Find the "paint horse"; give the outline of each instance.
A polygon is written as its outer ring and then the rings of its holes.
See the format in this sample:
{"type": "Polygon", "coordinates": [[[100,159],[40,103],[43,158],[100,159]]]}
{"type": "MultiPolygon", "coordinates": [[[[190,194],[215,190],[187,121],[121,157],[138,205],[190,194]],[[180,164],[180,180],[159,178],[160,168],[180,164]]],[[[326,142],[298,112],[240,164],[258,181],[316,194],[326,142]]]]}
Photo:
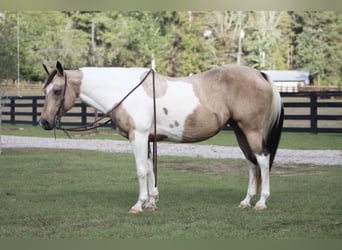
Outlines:
{"type": "Polygon", "coordinates": [[[154,123],[156,125],[156,139],[180,142],[197,142],[210,138],[216,134],[223,128],[228,125],[233,129],[240,147],[246,158],[249,171],[248,187],[246,197],[241,201],[239,208],[245,208],[251,206],[250,201],[257,193],[261,185],[260,198],[255,205],[256,210],[266,209],[266,201],[270,194],[269,172],[272,166],[279,142],[283,123],[284,111],[280,96],[274,85],[265,74],[249,67],[236,65],[226,65],[198,74],[187,77],[172,78],[156,73],[154,77],[146,75],[149,69],[143,68],[125,68],[85,67],[74,70],[65,70],[58,61],[55,69],[49,69],[43,65],[49,76],[44,86],[45,102],[40,121],[40,126],[46,130],[54,129],[56,117],[61,117],[73,106],[77,98],[94,107],[104,113],[109,115],[118,128],[120,134],[129,139],[133,149],[135,159],[139,190],[138,200],[128,212],[133,213],[139,213],[145,210],[152,211],[156,209],[156,203],[158,199],[158,190],[156,186],[152,160],[149,155],[149,140],[154,136],[154,123]],[[145,77],[144,82],[121,103],[119,102],[145,77]],[[155,94],[156,110],[156,121],[154,122],[153,94],[155,94]],[[152,86],[153,78],[155,82],[155,93],[152,86]],[[112,108],[119,103],[118,108],[112,108]]]}

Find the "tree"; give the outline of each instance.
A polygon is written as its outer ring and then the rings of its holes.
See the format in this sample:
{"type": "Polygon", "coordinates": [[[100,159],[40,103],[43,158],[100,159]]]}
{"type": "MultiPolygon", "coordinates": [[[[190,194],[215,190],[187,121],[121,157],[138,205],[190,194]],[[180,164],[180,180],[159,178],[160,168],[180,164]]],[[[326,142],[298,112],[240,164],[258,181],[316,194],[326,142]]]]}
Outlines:
{"type": "Polygon", "coordinates": [[[54,61],[64,52],[60,51],[64,48],[60,48],[59,44],[63,37],[63,32],[66,26],[67,22],[62,13],[54,11],[46,12],[43,14],[40,12],[28,12],[19,12],[20,24],[20,57],[21,73],[24,78],[36,81],[41,80],[45,78],[45,74],[42,69],[42,63],[47,62],[54,61]]]}
{"type": "Polygon", "coordinates": [[[297,68],[306,69],[317,75],[317,82],[330,84],[332,83],[339,84],[342,79],[342,68],[341,64],[342,58],[342,46],[341,44],[342,40],[341,36],[342,28],[342,14],[337,12],[318,12],[306,11],[293,13],[293,17],[297,27],[296,31],[295,50],[295,63],[297,68]]]}
{"type": "Polygon", "coordinates": [[[283,63],[284,59],[283,53],[284,53],[279,45],[285,43],[283,42],[287,40],[280,28],[280,25],[286,13],[282,12],[274,11],[256,11],[249,14],[248,24],[246,30],[246,36],[244,44],[244,51],[246,52],[246,56],[245,60],[247,64],[260,69],[273,69],[280,68],[279,64],[284,67],[283,63]]]}
{"type": "Polygon", "coordinates": [[[0,75],[0,79],[11,79],[14,81],[17,77],[17,17],[16,13],[10,12],[3,12],[0,18],[0,70],[1,68],[0,75]]]}
{"type": "Polygon", "coordinates": [[[170,31],[172,40],[172,49],[170,52],[168,59],[169,67],[168,71],[173,75],[180,76],[188,75],[201,72],[207,69],[206,65],[207,57],[204,41],[203,31],[205,30],[205,26],[201,21],[204,16],[204,12],[181,11],[183,12],[177,12],[170,31]]]}
{"type": "Polygon", "coordinates": [[[208,12],[207,16],[208,22],[208,29],[212,31],[212,35],[207,38],[208,47],[212,54],[211,65],[212,67],[230,63],[236,63],[237,61],[238,46],[240,34],[246,27],[246,24],[248,16],[248,12],[238,11],[217,11],[213,12],[208,12]]]}
{"type": "Polygon", "coordinates": [[[126,12],[120,13],[118,20],[122,21],[116,26],[115,34],[117,34],[115,39],[119,43],[113,43],[117,52],[117,54],[113,61],[114,64],[120,66],[136,66],[151,67],[151,61],[153,56],[157,61],[157,67],[163,68],[163,62],[165,53],[169,48],[170,44],[165,30],[167,28],[162,26],[166,24],[162,20],[162,13],[158,12],[140,12],[134,11],[132,12],[126,12]],[[125,22],[125,29],[122,29],[122,22],[125,22]]]}
{"type": "MultiPolygon", "coordinates": [[[[191,11],[110,11],[106,12],[86,11],[74,11],[60,12],[56,11],[40,12],[25,11],[19,13],[20,27],[20,52],[21,78],[33,81],[45,79],[45,73],[41,67],[41,62],[53,66],[58,59],[68,68],[76,68],[84,66],[94,66],[151,67],[151,60],[155,58],[157,71],[170,76],[179,76],[197,73],[225,64],[237,62],[237,54],[241,55],[241,64],[262,69],[304,69],[318,74],[321,83],[340,84],[342,79],[342,13],[337,12],[315,11],[298,12],[290,11],[207,11],[203,12],[191,11]],[[239,47],[239,39],[242,29],[245,35],[239,47]]],[[[17,12],[4,12],[0,19],[0,78],[15,79],[17,70],[17,12]]]]}

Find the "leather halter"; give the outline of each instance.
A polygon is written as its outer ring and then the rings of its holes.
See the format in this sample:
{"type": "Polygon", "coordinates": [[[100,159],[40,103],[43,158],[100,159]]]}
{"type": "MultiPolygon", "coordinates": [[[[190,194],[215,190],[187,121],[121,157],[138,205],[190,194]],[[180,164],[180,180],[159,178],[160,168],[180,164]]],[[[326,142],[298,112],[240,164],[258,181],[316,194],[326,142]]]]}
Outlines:
{"type": "Polygon", "coordinates": [[[62,128],[60,126],[60,124],[61,112],[64,110],[65,106],[65,98],[67,86],[67,75],[65,71],[64,73],[64,79],[65,79],[63,91],[62,98],[59,107],[56,112],[55,117],[55,127],[58,129],[62,128]]]}

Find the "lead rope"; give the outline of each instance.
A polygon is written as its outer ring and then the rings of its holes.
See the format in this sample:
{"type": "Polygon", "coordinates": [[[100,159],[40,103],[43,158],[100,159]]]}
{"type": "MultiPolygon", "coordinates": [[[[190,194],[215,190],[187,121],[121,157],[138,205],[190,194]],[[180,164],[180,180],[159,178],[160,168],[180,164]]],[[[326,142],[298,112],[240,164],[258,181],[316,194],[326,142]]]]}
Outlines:
{"type": "Polygon", "coordinates": [[[153,94],[153,107],[154,115],[153,113],[154,119],[154,129],[153,148],[153,170],[155,178],[155,187],[157,187],[157,140],[156,117],[156,103],[155,78],[155,72],[152,68],[152,76],[153,94]]]}

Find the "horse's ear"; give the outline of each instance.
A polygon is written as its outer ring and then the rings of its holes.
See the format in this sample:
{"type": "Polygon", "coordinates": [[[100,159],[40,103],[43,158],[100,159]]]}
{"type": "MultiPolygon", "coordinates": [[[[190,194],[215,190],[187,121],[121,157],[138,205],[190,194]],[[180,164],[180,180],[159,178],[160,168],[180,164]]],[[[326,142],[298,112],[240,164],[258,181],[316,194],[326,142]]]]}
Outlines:
{"type": "Polygon", "coordinates": [[[58,61],[57,60],[56,67],[57,71],[59,75],[63,76],[63,69],[62,64],[58,61]]]}
{"type": "Polygon", "coordinates": [[[44,64],[42,64],[47,74],[50,75],[51,69],[49,68],[44,64]]]}

